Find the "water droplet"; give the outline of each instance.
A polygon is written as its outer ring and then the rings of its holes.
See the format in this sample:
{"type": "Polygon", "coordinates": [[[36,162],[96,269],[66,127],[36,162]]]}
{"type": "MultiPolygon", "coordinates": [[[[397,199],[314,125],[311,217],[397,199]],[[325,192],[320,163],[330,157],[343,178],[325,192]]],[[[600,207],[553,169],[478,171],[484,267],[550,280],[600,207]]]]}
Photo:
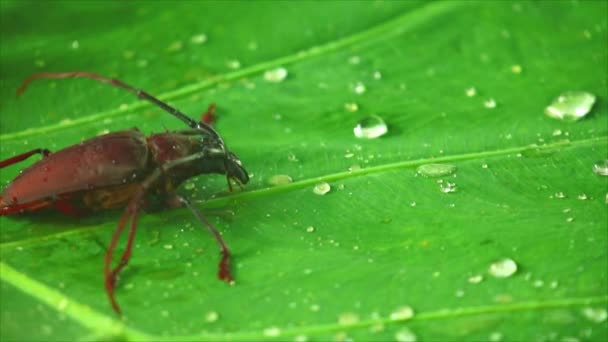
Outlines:
{"type": "Polygon", "coordinates": [[[448,175],[454,173],[457,169],[455,165],[449,164],[425,164],[417,167],[416,171],[420,174],[427,177],[438,177],[448,175]]]}
{"type": "Polygon", "coordinates": [[[354,133],[357,138],[374,139],[386,134],[388,130],[387,126],[382,118],[376,115],[371,115],[360,120],[357,124],[354,129],[354,133]]]}
{"type": "Polygon", "coordinates": [[[404,327],[400,329],[395,333],[395,340],[398,342],[415,342],[417,341],[417,337],[409,328],[405,327],[404,327]]]}
{"type": "Polygon", "coordinates": [[[309,226],[306,228],[306,232],[311,233],[315,231],[315,227],[313,226],[309,226]]]}
{"type": "Polygon", "coordinates": [[[558,136],[562,135],[562,131],[560,129],[556,129],[552,132],[552,136],[558,136]]]}
{"type": "Polygon", "coordinates": [[[207,323],[211,323],[216,322],[219,318],[219,314],[215,311],[210,311],[205,314],[205,320],[207,323]]]}
{"type": "Polygon", "coordinates": [[[144,59],[141,59],[137,61],[136,64],[137,67],[144,68],[148,66],[148,61],[144,59]]]}
{"type": "Polygon", "coordinates": [[[169,250],[173,249],[173,245],[169,244],[166,244],[162,247],[164,248],[168,250],[169,250]]]}
{"type": "Polygon", "coordinates": [[[489,336],[489,338],[488,338],[490,342],[499,342],[502,340],[503,336],[501,332],[492,332],[489,336]]]}
{"type": "Polygon", "coordinates": [[[353,65],[356,65],[360,63],[361,62],[361,58],[358,56],[351,56],[348,60],[349,63],[353,65]]]}
{"type": "Polygon", "coordinates": [[[596,323],[600,323],[604,321],[608,318],[608,313],[606,309],[604,308],[597,308],[587,307],[582,309],[582,314],[588,319],[596,323]]]}
{"type": "Polygon", "coordinates": [[[265,328],[263,332],[264,336],[269,337],[275,337],[280,336],[281,332],[280,328],[275,326],[265,328]]]}
{"type": "Polygon", "coordinates": [[[390,313],[390,319],[394,321],[403,321],[411,319],[414,315],[414,310],[409,306],[403,306],[399,308],[398,308],[394,311],[390,313]]]}
{"type": "Polygon", "coordinates": [[[447,194],[448,193],[453,193],[457,191],[457,187],[456,183],[446,182],[444,183],[442,183],[439,185],[440,191],[447,194]]]}
{"type": "Polygon", "coordinates": [[[39,68],[44,68],[46,66],[46,62],[45,61],[41,59],[38,59],[34,61],[34,65],[39,68]]]}
{"type": "Polygon", "coordinates": [[[345,110],[349,112],[356,112],[359,108],[357,104],[358,103],[345,103],[344,106],[345,110]]]}
{"type": "Polygon", "coordinates": [[[60,302],[58,304],[58,310],[62,311],[66,309],[69,303],[69,302],[66,298],[62,298],[60,302]]]}
{"type": "Polygon", "coordinates": [[[356,314],[351,312],[347,312],[339,315],[338,320],[338,324],[341,325],[351,325],[355,324],[359,322],[359,316],[356,314]]]}
{"type": "Polygon", "coordinates": [[[294,153],[290,152],[289,152],[287,157],[290,162],[297,162],[299,161],[297,157],[294,153]]]}
{"type": "Polygon", "coordinates": [[[226,61],[226,66],[230,69],[234,69],[232,70],[238,69],[242,66],[241,65],[240,61],[235,59],[231,59],[231,60],[226,61]]]}
{"type": "Polygon", "coordinates": [[[186,184],[185,182],[184,188],[187,190],[191,190],[195,188],[195,184],[192,182],[187,182],[186,184]]]}
{"type": "Polygon", "coordinates": [[[382,74],[378,71],[374,71],[373,75],[371,76],[376,80],[380,80],[382,78],[382,74]]]}
{"type": "Polygon", "coordinates": [[[271,176],[268,180],[268,184],[275,186],[279,186],[288,184],[293,182],[292,178],[288,175],[285,175],[281,174],[279,175],[275,175],[271,176]]]}
{"type": "Polygon", "coordinates": [[[488,271],[491,275],[497,278],[506,278],[511,276],[516,273],[517,269],[517,264],[513,260],[509,258],[505,258],[497,261],[491,264],[488,271]]]}
{"type": "Polygon", "coordinates": [[[71,48],[75,50],[79,48],[79,42],[78,40],[74,40],[71,44],[71,48]]]}
{"type": "Polygon", "coordinates": [[[476,95],[477,93],[476,88],[474,87],[470,87],[465,90],[466,97],[472,97],[476,95]]]}
{"type": "Polygon", "coordinates": [[[522,68],[521,65],[517,65],[516,63],[516,65],[512,65],[511,68],[511,72],[515,73],[516,74],[520,74],[522,72],[522,68]]]}
{"type": "Polygon", "coordinates": [[[472,284],[478,284],[482,282],[483,280],[483,275],[473,275],[475,276],[471,276],[468,278],[468,282],[472,284]]]}
{"type": "Polygon", "coordinates": [[[279,83],[281,82],[287,77],[288,73],[287,69],[283,67],[279,67],[274,69],[266,71],[264,74],[264,79],[269,82],[274,83],[279,83]]]}
{"type": "Polygon", "coordinates": [[[599,161],[594,164],[593,167],[593,171],[596,175],[603,176],[608,176],[608,160],[602,160],[604,161],[599,161]]]}
{"type": "Polygon", "coordinates": [[[485,163],[480,166],[484,169],[487,169],[488,168],[488,164],[485,163]]]}
{"type": "Polygon", "coordinates": [[[550,105],[545,108],[545,114],[550,117],[561,120],[572,121],[579,120],[584,117],[589,113],[595,102],[596,98],[594,94],[582,91],[566,91],[553,100],[550,105]]]}
{"type": "Polygon", "coordinates": [[[554,197],[558,199],[562,199],[566,198],[566,195],[562,192],[556,192],[554,195],[554,197]]]}
{"type": "Polygon", "coordinates": [[[319,304],[314,304],[310,305],[310,310],[314,312],[318,312],[320,309],[321,308],[319,304]]]}
{"type": "Polygon", "coordinates": [[[199,34],[191,37],[191,42],[195,44],[202,44],[206,42],[207,42],[208,38],[206,34],[199,34]]]}
{"type": "Polygon", "coordinates": [[[301,334],[300,335],[296,335],[294,338],[294,342],[307,342],[308,340],[308,336],[301,334]]]}
{"type": "Polygon", "coordinates": [[[327,193],[331,190],[331,186],[326,182],[322,182],[317,184],[316,184],[314,188],[313,187],[313,192],[318,195],[324,195],[327,193]]]}
{"type": "Polygon", "coordinates": [[[352,158],[354,155],[354,153],[347,153],[343,156],[346,158],[352,158]]]}
{"type": "Polygon", "coordinates": [[[366,92],[366,88],[364,84],[361,82],[356,82],[353,87],[353,89],[354,93],[358,94],[362,94],[366,92]]]}
{"type": "Polygon", "coordinates": [[[492,109],[496,107],[497,105],[496,101],[492,98],[490,98],[483,102],[485,103],[483,104],[485,108],[492,109]]]}
{"type": "Polygon", "coordinates": [[[577,197],[579,200],[587,200],[588,198],[588,196],[584,193],[579,194],[577,197]]]}
{"type": "Polygon", "coordinates": [[[175,52],[180,51],[183,47],[183,42],[181,41],[174,41],[166,48],[167,52],[175,52]]]}

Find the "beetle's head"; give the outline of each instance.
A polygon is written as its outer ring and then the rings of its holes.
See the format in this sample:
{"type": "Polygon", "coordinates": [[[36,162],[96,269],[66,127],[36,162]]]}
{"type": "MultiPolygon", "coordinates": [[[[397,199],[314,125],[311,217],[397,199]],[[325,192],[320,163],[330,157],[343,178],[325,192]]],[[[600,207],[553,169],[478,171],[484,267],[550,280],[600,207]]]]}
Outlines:
{"type": "Polygon", "coordinates": [[[241,161],[235,154],[228,150],[224,144],[223,140],[218,137],[208,137],[208,136],[202,139],[203,150],[205,155],[201,161],[202,173],[217,173],[226,175],[230,189],[231,189],[231,180],[235,181],[238,185],[243,185],[249,182],[249,177],[247,172],[243,166],[241,161]]]}

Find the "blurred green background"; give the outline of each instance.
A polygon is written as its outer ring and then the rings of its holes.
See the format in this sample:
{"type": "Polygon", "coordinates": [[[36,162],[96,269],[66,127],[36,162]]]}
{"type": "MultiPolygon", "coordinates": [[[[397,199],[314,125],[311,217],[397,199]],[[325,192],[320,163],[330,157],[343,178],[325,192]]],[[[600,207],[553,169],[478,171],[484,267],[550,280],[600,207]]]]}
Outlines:
{"type": "MultiPolygon", "coordinates": [[[[37,81],[17,100],[14,92],[26,77],[36,72],[86,70],[121,79],[163,99],[197,119],[210,103],[218,104],[216,127],[251,174],[252,180],[242,191],[228,192],[222,176],[201,176],[188,181],[178,192],[192,198],[220,230],[234,254],[235,287],[216,280],[218,253],[214,242],[186,209],[149,212],[141,216],[132,261],[122,274],[116,294],[125,314],[118,318],[107,303],[102,276],[103,256],[121,211],[75,219],[50,213],[0,218],[0,340],[352,340],[599,341],[608,339],[608,234],[607,177],[593,173],[593,164],[608,159],[608,4],[604,1],[498,1],[468,2],[382,1],[284,2],[274,1],[82,2],[0,1],[0,160],[40,146],[55,151],[96,135],[137,127],[147,134],[184,128],[179,121],[117,89],[83,79],[37,81]],[[580,89],[598,96],[590,114],[576,123],[547,118],[543,110],[561,92],[580,89]],[[376,139],[358,139],[352,132],[359,119],[376,114],[387,122],[388,134],[376,139]],[[457,172],[430,179],[415,172],[417,166],[433,162],[454,164],[457,172]],[[516,262],[517,272],[500,279],[487,272],[491,264],[505,257],[516,262]],[[280,67],[288,71],[281,82],[269,82],[264,72],[280,67]],[[270,181],[274,175],[289,175],[294,183],[276,186],[270,181]],[[332,187],[326,195],[314,194],[313,187],[324,181],[332,187]],[[444,194],[439,186],[454,182],[456,191],[444,194]]],[[[0,170],[3,187],[38,156],[24,163],[0,170]]]]}

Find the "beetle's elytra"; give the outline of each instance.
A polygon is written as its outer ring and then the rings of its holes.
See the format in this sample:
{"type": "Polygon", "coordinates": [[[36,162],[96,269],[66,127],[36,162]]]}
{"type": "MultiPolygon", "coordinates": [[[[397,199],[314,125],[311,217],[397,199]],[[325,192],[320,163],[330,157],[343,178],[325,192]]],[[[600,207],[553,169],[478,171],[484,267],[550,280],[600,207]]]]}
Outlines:
{"type": "MultiPolygon", "coordinates": [[[[115,79],[110,79],[94,73],[77,71],[58,73],[40,73],[29,76],[17,91],[18,96],[36,79],[88,78],[124,89],[155,105],[184,122],[189,128],[181,130],[144,136],[137,128],[99,136],[54,152],[40,148],[21,154],[0,162],[0,169],[15,164],[39,153],[43,158],[24,170],[3,190],[0,199],[0,216],[30,212],[52,207],[67,215],[79,215],[83,212],[125,207],[107,250],[104,265],[105,288],[114,312],[121,314],[114,294],[118,274],[130,259],[138,218],[144,202],[150,195],[163,198],[169,206],[186,205],[218,242],[222,255],[219,265],[218,278],[228,282],[232,281],[229,264],[229,250],[219,233],[187,199],[175,193],[175,189],[184,181],[196,175],[213,173],[225,175],[231,188],[231,181],[245,185],[249,180],[248,174],[238,157],[228,149],[219,134],[203,119],[197,122],[174,108],[143,91],[115,79]],[[117,265],[112,268],[113,254],[119,238],[130,221],[130,227],[126,248],[117,265]]],[[[215,106],[211,105],[204,118],[212,118],[215,106]]]]}

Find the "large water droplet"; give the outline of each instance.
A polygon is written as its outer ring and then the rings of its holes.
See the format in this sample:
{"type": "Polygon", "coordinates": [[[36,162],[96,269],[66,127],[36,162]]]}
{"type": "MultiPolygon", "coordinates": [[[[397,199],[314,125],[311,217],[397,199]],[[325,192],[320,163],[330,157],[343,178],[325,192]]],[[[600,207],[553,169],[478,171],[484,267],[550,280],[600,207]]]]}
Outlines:
{"type": "Polygon", "coordinates": [[[603,176],[608,176],[608,160],[602,160],[604,161],[599,161],[594,164],[593,167],[593,172],[598,175],[603,176]]]}
{"type": "Polygon", "coordinates": [[[281,175],[274,175],[269,178],[268,181],[269,184],[274,186],[278,186],[285,185],[291,183],[293,181],[291,177],[287,175],[279,174],[281,175]]]}
{"type": "Polygon", "coordinates": [[[417,341],[417,337],[409,328],[405,327],[400,329],[395,333],[395,340],[398,342],[415,342],[417,341]]]}
{"type": "Polygon", "coordinates": [[[417,172],[422,175],[428,177],[438,177],[448,175],[454,173],[456,170],[456,166],[451,164],[425,164],[417,167],[417,172]]]}
{"type": "Polygon", "coordinates": [[[492,276],[499,278],[504,278],[509,277],[516,273],[517,269],[517,264],[513,260],[509,258],[505,258],[497,261],[491,264],[488,271],[492,276]]]}
{"type": "Polygon", "coordinates": [[[279,67],[274,69],[266,71],[264,74],[264,79],[269,82],[274,83],[279,83],[281,82],[287,77],[288,73],[287,69],[286,69],[282,67],[279,67]]]}
{"type": "Polygon", "coordinates": [[[386,124],[382,118],[376,115],[371,115],[360,120],[357,124],[354,129],[354,133],[357,138],[373,139],[381,136],[387,133],[388,129],[386,124]]]}
{"type": "Polygon", "coordinates": [[[578,120],[586,116],[590,111],[594,104],[596,99],[595,95],[582,91],[566,91],[553,100],[550,105],[545,108],[545,114],[553,118],[561,120],[574,121],[578,120]]]}
{"type": "Polygon", "coordinates": [[[590,320],[596,323],[600,323],[604,321],[608,318],[608,313],[606,309],[604,308],[599,308],[585,307],[587,308],[583,308],[582,312],[585,317],[590,320]]]}
{"type": "Polygon", "coordinates": [[[314,189],[313,187],[313,192],[318,195],[324,195],[330,191],[331,190],[331,186],[326,182],[322,182],[315,185],[314,189]]]}

